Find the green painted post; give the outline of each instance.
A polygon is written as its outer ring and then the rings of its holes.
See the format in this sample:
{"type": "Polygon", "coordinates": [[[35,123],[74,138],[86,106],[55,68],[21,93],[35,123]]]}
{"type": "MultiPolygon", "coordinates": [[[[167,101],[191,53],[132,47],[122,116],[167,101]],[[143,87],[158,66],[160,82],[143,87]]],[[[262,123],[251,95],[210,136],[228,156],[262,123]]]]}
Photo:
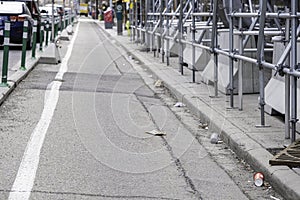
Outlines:
{"type": "Polygon", "coordinates": [[[51,29],[50,39],[51,43],[53,40],[52,36],[53,37],[55,33],[55,19],[54,22],[54,28],[52,31],[52,18],[51,21],[51,27],[50,31],[51,29]],[[53,30],[53,34],[52,32],[53,30]]]}
{"type": "Polygon", "coordinates": [[[54,35],[53,33],[54,37],[54,38],[51,37],[52,40],[50,41],[54,41],[56,37],[57,27],[57,18],[55,18],[54,23],[54,35]]]}
{"type": "Polygon", "coordinates": [[[67,14],[65,17],[65,27],[69,26],[68,25],[68,20],[69,18],[67,14]]]}
{"type": "Polygon", "coordinates": [[[32,58],[36,58],[36,46],[37,32],[37,20],[34,20],[33,33],[33,38],[32,53],[32,58]]]}
{"type": "Polygon", "coordinates": [[[60,30],[61,32],[64,28],[64,21],[65,19],[63,14],[61,21],[61,26],[60,30]]]}
{"type": "Polygon", "coordinates": [[[2,74],[2,81],[0,85],[2,87],[8,87],[7,79],[8,69],[8,61],[9,55],[10,31],[10,23],[9,21],[5,21],[4,36],[4,41],[3,46],[4,44],[3,51],[3,57],[2,74]]]}
{"type": "Polygon", "coordinates": [[[55,34],[54,41],[55,39],[58,34],[58,30],[59,26],[58,28],[59,20],[60,19],[56,19],[55,28],[55,32],[54,36],[55,34]]]}
{"type": "Polygon", "coordinates": [[[44,37],[44,20],[41,21],[40,34],[40,43],[39,50],[42,51],[43,51],[43,47],[44,37]]]}
{"type": "Polygon", "coordinates": [[[49,21],[47,21],[46,24],[46,33],[45,46],[48,46],[49,36],[49,21]]]}
{"type": "Polygon", "coordinates": [[[26,70],[25,64],[26,60],[26,52],[27,46],[28,30],[28,22],[26,19],[23,23],[23,36],[22,51],[21,61],[21,65],[20,69],[22,70],[26,70]]]}

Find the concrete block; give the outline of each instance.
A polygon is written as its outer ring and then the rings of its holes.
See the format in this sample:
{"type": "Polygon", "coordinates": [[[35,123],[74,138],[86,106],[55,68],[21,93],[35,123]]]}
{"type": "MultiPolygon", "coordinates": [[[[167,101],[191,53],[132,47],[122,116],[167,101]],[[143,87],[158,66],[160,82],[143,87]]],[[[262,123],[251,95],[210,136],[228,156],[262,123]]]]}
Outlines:
{"type": "MultiPolygon", "coordinates": [[[[259,92],[258,69],[256,65],[251,63],[243,62],[243,93],[255,93],[259,92]]],[[[219,89],[222,93],[227,94],[229,93],[228,89],[229,83],[229,57],[222,55],[218,55],[218,75],[219,79],[218,84],[219,89]]],[[[212,56],[206,67],[201,74],[202,81],[208,84],[212,84],[214,79],[214,61],[212,56]]],[[[220,46],[220,48],[225,49],[229,48],[229,32],[221,32],[218,39],[220,46]]],[[[238,85],[238,62],[234,62],[233,76],[234,82],[234,92],[237,93],[238,85]]],[[[251,48],[255,47],[255,42],[254,38],[251,38],[248,45],[246,47],[251,48]]],[[[238,43],[239,39],[237,35],[234,39],[234,48],[238,49],[238,43]]],[[[267,81],[271,75],[269,71],[265,73],[267,81]]],[[[254,55],[247,55],[255,58],[255,53],[254,55]]]]}
{"type": "Polygon", "coordinates": [[[70,39],[69,40],[69,35],[66,29],[64,29],[61,33],[59,37],[60,41],[61,40],[69,41],[70,39]]]}
{"type": "Polygon", "coordinates": [[[66,27],[66,30],[68,35],[72,35],[74,33],[73,28],[73,27],[74,26],[70,25],[66,27]]]}
{"type": "Polygon", "coordinates": [[[40,58],[39,61],[40,64],[57,64],[61,62],[61,58],[60,57],[58,48],[55,43],[50,43],[43,53],[42,53],[40,58]]]}

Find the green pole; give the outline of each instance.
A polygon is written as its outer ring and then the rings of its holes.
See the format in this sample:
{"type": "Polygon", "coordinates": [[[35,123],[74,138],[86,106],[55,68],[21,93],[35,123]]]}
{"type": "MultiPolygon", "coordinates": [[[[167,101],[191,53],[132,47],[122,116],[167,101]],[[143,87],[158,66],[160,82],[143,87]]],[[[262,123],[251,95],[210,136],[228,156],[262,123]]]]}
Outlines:
{"type": "Polygon", "coordinates": [[[40,30],[40,43],[39,50],[42,51],[43,51],[43,47],[44,35],[44,20],[42,20],[40,30]]]}
{"type": "Polygon", "coordinates": [[[36,58],[36,46],[37,32],[37,20],[34,20],[33,33],[33,39],[32,54],[32,58],[36,58]]]}
{"type": "Polygon", "coordinates": [[[52,23],[53,23],[51,18],[51,34],[50,34],[50,40],[52,42],[53,41],[53,38],[52,38],[54,35],[55,34],[55,20],[54,20],[54,24],[53,27],[52,27],[52,23]],[[53,29],[52,28],[53,28],[53,29]]]}
{"type": "Polygon", "coordinates": [[[58,28],[59,20],[61,19],[58,19],[55,24],[55,37],[52,39],[56,40],[55,39],[58,34],[58,28]]]}
{"type": "Polygon", "coordinates": [[[47,21],[46,26],[46,33],[45,46],[48,46],[49,34],[49,21],[47,21]]]}
{"type": "Polygon", "coordinates": [[[65,21],[64,14],[61,20],[61,27],[60,31],[62,31],[64,28],[64,19],[65,21]]]}
{"type": "Polygon", "coordinates": [[[57,30],[57,25],[58,27],[57,22],[57,18],[55,18],[54,25],[54,35],[53,33],[54,38],[52,38],[52,41],[54,41],[56,37],[57,32],[56,34],[57,30]]]}
{"type": "Polygon", "coordinates": [[[21,61],[21,65],[20,69],[22,70],[26,70],[25,64],[26,60],[26,52],[27,46],[28,30],[28,22],[26,19],[23,23],[23,37],[22,52],[21,61]]]}
{"type": "Polygon", "coordinates": [[[67,14],[66,16],[66,20],[65,18],[66,24],[65,28],[66,27],[68,26],[68,22],[69,18],[67,14]]]}
{"type": "Polygon", "coordinates": [[[10,36],[10,23],[9,21],[5,21],[4,36],[3,58],[2,73],[2,83],[0,85],[2,87],[7,87],[8,85],[7,81],[8,67],[9,50],[10,36]]]}

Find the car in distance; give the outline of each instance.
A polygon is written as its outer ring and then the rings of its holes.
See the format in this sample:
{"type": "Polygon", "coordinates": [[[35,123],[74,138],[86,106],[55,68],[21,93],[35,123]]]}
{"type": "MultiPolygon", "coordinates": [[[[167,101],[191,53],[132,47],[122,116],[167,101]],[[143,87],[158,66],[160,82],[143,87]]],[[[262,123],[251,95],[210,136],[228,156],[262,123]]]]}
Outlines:
{"type": "Polygon", "coordinates": [[[10,43],[21,44],[22,44],[23,38],[23,24],[26,19],[28,22],[28,38],[27,47],[29,50],[32,46],[32,33],[33,29],[34,21],[29,10],[29,9],[24,2],[10,1],[0,1],[0,43],[3,44],[4,38],[4,33],[5,21],[10,21],[10,43]]]}
{"type": "Polygon", "coordinates": [[[26,4],[31,14],[31,17],[35,20],[37,21],[37,42],[39,42],[40,38],[40,32],[42,23],[41,22],[41,17],[38,7],[38,1],[36,0],[0,0],[3,1],[7,1],[24,2],[26,4]]]}
{"type": "MultiPolygon", "coordinates": [[[[42,17],[47,17],[51,18],[52,16],[52,7],[46,6],[41,7],[40,5],[39,9],[42,17]]],[[[58,14],[58,10],[54,8],[53,12],[54,16],[54,17],[58,17],[59,16],[58,14]]]]}

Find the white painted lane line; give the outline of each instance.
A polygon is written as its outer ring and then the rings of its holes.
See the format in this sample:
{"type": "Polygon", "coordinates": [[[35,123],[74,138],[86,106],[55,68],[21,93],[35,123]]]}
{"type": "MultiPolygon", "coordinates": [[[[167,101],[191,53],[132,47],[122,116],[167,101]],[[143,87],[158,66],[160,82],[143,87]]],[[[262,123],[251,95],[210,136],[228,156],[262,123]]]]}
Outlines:
{"type": "MultiPolygon", "coordinates": [[[[44,108],[41,117],[32,134],[28,143],[25,151],[15,180],[9,195],[9,200],[28,200],[30,197],[39,163],[41,149],[43,145],[45,137],[55,111],[59,97],[59,90],[63,82],[57,81],[52,81],[48,86],[49,90],[45,91],[45,95],[44,108]]],[[[78,33],[78,28],[80,24],[79,22],[78,24],[73,37],[70,43],[65,57],[62,61],[59,71],[56,76],[56,79],[62,79],[64,74],[68,69],[67,65],[70,58],[74,43],[78,33]]]]}

